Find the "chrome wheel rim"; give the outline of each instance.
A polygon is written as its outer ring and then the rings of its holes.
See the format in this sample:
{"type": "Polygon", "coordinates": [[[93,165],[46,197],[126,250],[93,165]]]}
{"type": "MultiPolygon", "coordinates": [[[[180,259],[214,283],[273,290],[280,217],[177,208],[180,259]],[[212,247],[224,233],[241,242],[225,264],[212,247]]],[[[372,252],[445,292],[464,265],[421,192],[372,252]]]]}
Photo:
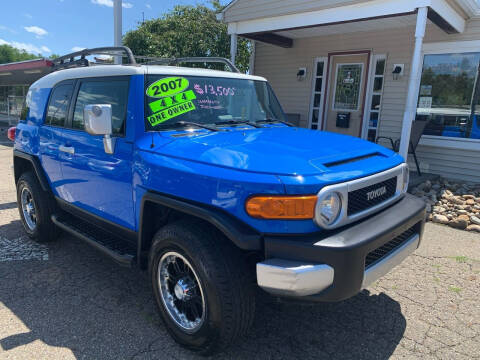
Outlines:
{"type": "Polygon", "coordinates": [[[201,327],[205,319],[206,305],[204,294],[200,281],[191,264],[185,257],[176,252],[171,251],[164,254],[160,259],[157,272],[157,277],[161,298],[167,312],[172,320],[184,331],[188,333],[194,333],[201,327]]]}
{"type": "Polygon", "coordinates": [[[37,218],[35,205],[32,194],[28,188],[23,188],[21,192],[21,203],[23,215],[26,224],[30,231],[34,231],[36,227],[37,222],[37,218]]]}

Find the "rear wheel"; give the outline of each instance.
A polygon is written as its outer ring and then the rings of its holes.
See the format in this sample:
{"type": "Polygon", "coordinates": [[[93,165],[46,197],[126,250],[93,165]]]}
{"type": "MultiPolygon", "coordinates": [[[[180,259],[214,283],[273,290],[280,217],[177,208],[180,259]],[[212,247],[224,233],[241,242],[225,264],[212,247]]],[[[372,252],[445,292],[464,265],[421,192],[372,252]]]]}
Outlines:
{"type": "Polygon", "coordinates": [[[21,219],[25,230],[28,236],[40,242],[50,241],[56,239],[56,228],[50,219],[53,209],[52,200],[49,196],[41,187],[36,177],[32,172],[27,172],[21,175],[17,183],[17,203],[21,219]]]}
{"type": "Polygon", "coordinates": [[[216,230],[201,223],[182,220],[164,227],[155,235],[150,254],[149,268],[154,293],[161,316],[169,332],[176,341],[189,349],[206,354],[227,346],[236,339],[247,332],[253,321],[255,305],[254,287],[243,253],[232,245],[216,230]]]}

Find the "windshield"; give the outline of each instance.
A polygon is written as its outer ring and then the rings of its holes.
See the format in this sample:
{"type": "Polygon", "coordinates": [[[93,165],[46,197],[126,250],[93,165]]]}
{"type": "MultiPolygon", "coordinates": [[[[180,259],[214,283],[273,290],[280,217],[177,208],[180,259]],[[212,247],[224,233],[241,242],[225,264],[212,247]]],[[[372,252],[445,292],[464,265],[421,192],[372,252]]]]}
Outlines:
{"type": "Polygon", "coordinates": [[[286,121],[283,111],[268,82],[240,79],[188,76],[182,76],[148,75],[146,79],[145,124],[147,131],[156,131],[176,128],[187,123],[194,123],[204,125],[215,125],[248,122],[254,123],[264,121],[286,121]]]}

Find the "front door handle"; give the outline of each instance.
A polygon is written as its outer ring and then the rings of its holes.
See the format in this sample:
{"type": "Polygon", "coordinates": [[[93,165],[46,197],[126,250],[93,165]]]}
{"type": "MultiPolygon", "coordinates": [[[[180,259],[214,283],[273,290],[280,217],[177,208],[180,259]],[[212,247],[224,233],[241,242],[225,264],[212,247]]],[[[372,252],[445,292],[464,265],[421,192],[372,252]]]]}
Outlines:
{"type": "Polygon", "coordinates": [[[71,146],[66,146],[60,145],[59,147],[59,151],[71,154],[72,156],[75,152],[75,149],[71,146]]]}

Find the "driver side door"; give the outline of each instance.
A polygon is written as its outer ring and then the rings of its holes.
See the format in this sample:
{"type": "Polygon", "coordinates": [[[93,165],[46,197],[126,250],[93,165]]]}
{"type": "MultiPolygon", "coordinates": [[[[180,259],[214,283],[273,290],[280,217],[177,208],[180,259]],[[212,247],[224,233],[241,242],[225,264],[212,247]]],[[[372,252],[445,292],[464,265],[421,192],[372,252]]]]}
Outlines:
{"type": "Polygon", "coordinates": [[[62,162],[62,171],[64,179],[63,199],[81,209],[132,230],[135,229],[135,222],[133,201],[132,172],[133,142],[126,138],[126,121],[130,78],[126,77],[88,78],[78,80],[76,85],[69,118],[69,125],[65,132],[65,136],[69,141],[71,157],[62,162]],[[107,154],[104,149],[102,136],[89,134],[85,131],[83,115],[84,106],[90,104],[110,104],[112,108],[112,128],[116,143],[113,154],[107,154]]]}

